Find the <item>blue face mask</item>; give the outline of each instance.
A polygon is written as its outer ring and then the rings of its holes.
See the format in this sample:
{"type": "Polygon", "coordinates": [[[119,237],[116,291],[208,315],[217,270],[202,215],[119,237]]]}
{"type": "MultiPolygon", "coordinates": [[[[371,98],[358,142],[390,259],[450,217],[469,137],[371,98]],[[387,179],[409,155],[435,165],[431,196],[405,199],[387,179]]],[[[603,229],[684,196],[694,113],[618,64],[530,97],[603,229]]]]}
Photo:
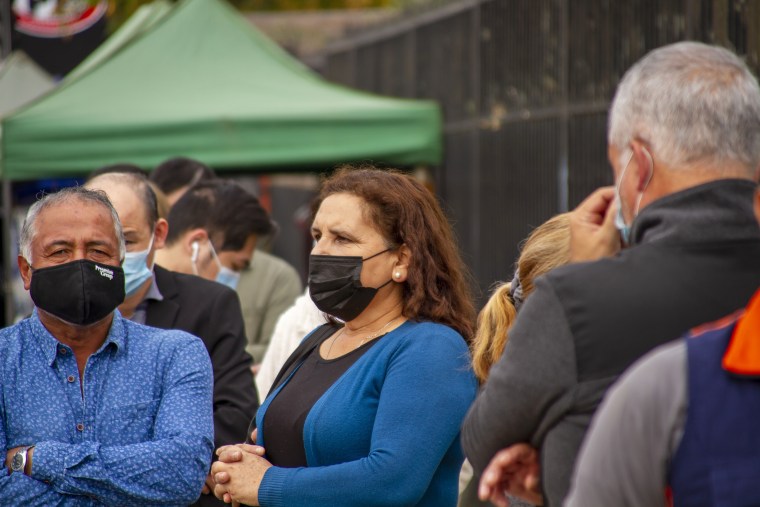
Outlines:
{"type": "MultiPolygon", "coordinates": [[[[633,150],[627,162],[624,167],[615,189],[615,202],[617,206],[616,216],[614,221],[615,225],[619,232],[624,244],[629,245],[631,238],[631,224],[626,224],[622,210],[622,201],[620,195],[620,186],[626,171],[633,157],[633,150]]],[[[650,161],[651,167],[647,181],[642,191],[637,198],[633,215],[634,219],[638,215],[639,207],[645,191],[653,175],[653,159],[650,153],[646,149],[642,148],[647,155],[650,161]]]]}
{"type": "Polygon", "coordinates": [[[209,241],[210,250],[219,269],[215,279],[219,283],[221,283],[235,290],[239,282],[241,275],[240,273],[233,270],[222,265],[211,242],[209,241]]]}
{"type": "Polygon", "coordinates": [[[622,208],[622,201],[620,195],[620,186],[626,171],[633,157],[633,150],[630,156],[622,171],[619,179],[615,187],[615,195],[616,215],[614,221],[615,226],[619,232],[622,240],[625,245],[629,245],[630,241],[631,226],[625,223],[622,208]]]}
{"type": "Polygon", "coordinates": [[[622,208],[621,208],[619,195],[616,195],[616,202],[618,207],[614,221],[614,223],[619,232],[619,233],[624,244],[628,245],[630,241],[631,226],[626,224],[622,212],[622,208]]]}
{"type": "Polygon", "coordinates": [[[627,224],[625,222],[622,209],[622,201],[620,195],[620,187],[623,177],[633,155],[632,152],[629,160],[622,172],[619,180],[615,187],[615,197],[616,215],[614,221],[615,226],[618,230],[624,244],[629,244],[631,227],[627,224]]]}
{"type": "Polygon", "coordinates": [[[127,252],[122,267],[124,272],[125,282],[125,290],[127,298],[132,295],[142,286],[142,284],[152,276],[152,269],[147,266],[147,259],[153,246],[153,236],[151,236],[151,240],[147,249],[136,252],[127,252]]]}
{"type": "Polygon", "coordinates": [[[222,283],[235,291],[240,279],[241,274],[230,269],[224,266],[220,266],[219,271],[215,279],[218,283],[222,283]]]}

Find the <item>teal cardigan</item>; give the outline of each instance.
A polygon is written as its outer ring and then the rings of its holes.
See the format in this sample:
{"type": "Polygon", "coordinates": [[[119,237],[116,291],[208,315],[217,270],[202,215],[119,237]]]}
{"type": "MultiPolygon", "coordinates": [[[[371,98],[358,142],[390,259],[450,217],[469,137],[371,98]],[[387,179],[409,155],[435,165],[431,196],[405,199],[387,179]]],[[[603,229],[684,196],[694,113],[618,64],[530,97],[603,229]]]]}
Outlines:
{"type": "MultiPolygon", "coordinates": [[[[383,337],[340,377],[316,403],[307,416],[304,427],[304,442],[308,467],[296,468],[271,467],[266,472],[259,489],[259,502],[262,507],[418,506],[453,507],[457,504],[459,472],[464,458],[459,443],[459,427],[476,394],[477,383],[470,367],[468,347],[460,334],[446,326],[434,323],[409,321],[383,337]]],[[[281,385],[262,404],[257,414],[258,444],[266,447],[263,421],[270,403],[279,392],[281,385]]]]}

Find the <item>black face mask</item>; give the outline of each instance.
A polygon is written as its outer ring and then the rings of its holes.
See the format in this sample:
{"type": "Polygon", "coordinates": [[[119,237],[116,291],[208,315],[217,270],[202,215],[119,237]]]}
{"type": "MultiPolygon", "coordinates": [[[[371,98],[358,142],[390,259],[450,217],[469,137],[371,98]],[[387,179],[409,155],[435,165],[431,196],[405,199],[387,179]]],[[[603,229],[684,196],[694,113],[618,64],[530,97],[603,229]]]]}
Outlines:
{"type": "Polygon", "coordinates": [[[364,259],[358,256],[309,255],[309,278],[308,283],[310,295],[315,304],[321,311],[345,321],[350,321],[357,317],[370,303],[379,289],[390,283],[392,279],[377,288],[363,287],[360,278],[363,262],[388,251],[388,249],[364,259]]]}
{"type": "Polygon", "coordinates": [[[92,324],[104,318],[122,303],[125,297],[125,287],[124,274],[121,267],[96,263],[88,260],[79,260],[60,265],[37,269],[33,269],[30,290],[31,297],[37,307],[69,323],[84,326],[92,324]]]}

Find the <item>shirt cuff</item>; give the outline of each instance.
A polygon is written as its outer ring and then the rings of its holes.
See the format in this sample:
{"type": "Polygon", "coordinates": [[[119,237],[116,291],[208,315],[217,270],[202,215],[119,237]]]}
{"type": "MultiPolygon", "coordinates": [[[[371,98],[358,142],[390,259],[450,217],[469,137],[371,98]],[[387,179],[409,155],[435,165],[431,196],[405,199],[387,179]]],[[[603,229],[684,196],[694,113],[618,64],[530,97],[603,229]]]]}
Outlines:
{"type": "Polygon", "coordinates": [[[259,486],[258,497],[260,507],[277,507],[286,505],[284,496],[286,484],[295,473],[297,469],[291,469],[272,466],[265,473],[259,486]]]}
{"type": "Polygon", "coordinates": [[[51,441],[38,443],[35,445],[32,460],[31,478],[50,483],[54,483],[63,479],[65,472],[65,462],[66,450],[69,446],[69,444],[51,441]]]}

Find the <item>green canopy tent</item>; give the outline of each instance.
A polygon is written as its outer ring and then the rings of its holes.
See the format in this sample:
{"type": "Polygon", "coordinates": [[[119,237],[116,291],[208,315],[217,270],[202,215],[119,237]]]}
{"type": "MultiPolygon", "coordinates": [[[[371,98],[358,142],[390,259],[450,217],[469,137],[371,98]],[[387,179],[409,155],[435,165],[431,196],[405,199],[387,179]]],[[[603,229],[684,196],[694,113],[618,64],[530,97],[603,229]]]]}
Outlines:
{"type": "Polygon", "coordinates": [[[74,79],[86,73],[111,57],[119,50],[138,35],[146,31],[171,10],[171,4],[166,0],[156,0],[149,4],[141,5],[127,21],[120,26],[118,30],[114,33],[73,70],[66,75],[66,81],[74,79]]]}
{"type": "MultiPolygon", "coordinates": [[[[341,162],[368,160],[394,165],[437,164],[441,154],[441,121],[439,108],[432,102],[386,98],[351,90],[326,82],[266,38],[223,0],[182,0],[172,8],[160,0],[141,12],[49,94],[3,118],[0,142],[0,174],[3,184],[4,245],[10,245],[9,220],[11,209],[10,181],[77,176],[111,163],[128,162],[150,168],[169,157],[183,155],[199,159],[219,170],[236,169],[266,172],[281,170],[325,168],[341,162]]],[[[4,249],[4,273],[9,280],[10,248],[4,249]]],[[[10,314],[9,284],[5,284],[7,322],[10,314]]]]}
{"type": "Polygon", "coordinates": [[[53,92],[2,120],[2,177],[8,181],[83,174],[105,164],[128,161],[148,168],[171,156],[181,155],[197,158],[217,169],[246,169],[270,172],[279,169],[326,167],[340,162],[370,160],[397,165],[436,164],[440,157],[440,111],[433,102],[386,98],[347,89],[324,81],[258,32],[239,13],[222,0],[184,0],[112,52],[110,57],[66,80],[53,92]]]}
{"type": "Polygon", "coordinates": [[[7,59],[0,68],[0,118],[1,118],[22,106],[30,102],[54,88],[55,84],[53,78],[22,51],[15,51],[7,59]]]}

